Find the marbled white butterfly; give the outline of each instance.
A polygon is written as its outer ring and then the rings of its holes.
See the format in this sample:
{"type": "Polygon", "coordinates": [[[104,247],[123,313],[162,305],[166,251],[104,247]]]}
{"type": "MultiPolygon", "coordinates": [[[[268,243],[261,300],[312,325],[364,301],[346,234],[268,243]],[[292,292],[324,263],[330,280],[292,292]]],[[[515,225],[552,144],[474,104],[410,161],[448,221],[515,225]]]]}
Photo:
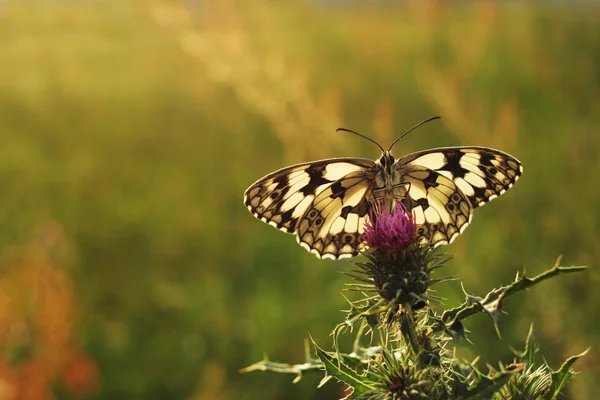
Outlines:
{"type": "Polygon", "coordinates": [[[451,243],[470,223],[474,209],[497,197],[513,186],[523,171],[520,161],[505,153],[491,148],[470,146],[437,148],[413,153],[396,160],[390,151],[396,142],[417,127],[438,117],[433,117],[416,126],[395,140],[387,151],[374,141],[356,132],[342,129],[356,134],[376,144],[383,151],[379,160],[349,157],[328,159],[298,164],[278,170],[260,179],[248,188],[244,195],[244,203],[255,217],[287,233],[295,234],[300,245],[318,257],[335,259],[357,255],[362,245],[361,236],[364,231],[364,219],[372,207],[392,207],[396,201],[402,201],[413,214],[418,227],[417,236],[435,246],[451,243]]]}

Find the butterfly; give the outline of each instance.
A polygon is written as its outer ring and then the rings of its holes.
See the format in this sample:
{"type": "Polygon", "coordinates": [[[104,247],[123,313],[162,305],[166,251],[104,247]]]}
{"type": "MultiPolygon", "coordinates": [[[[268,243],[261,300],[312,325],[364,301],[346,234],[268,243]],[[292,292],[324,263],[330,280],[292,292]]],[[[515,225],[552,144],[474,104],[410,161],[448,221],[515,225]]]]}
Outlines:
{"type": "Polygon", "coordinates": [[[365,219],[374,207],[391,207],[399,200],[413,213],[417,227],[418,240],[425,241],[434,246],[451,243],[464,231],[471,221],[474,209],[505,193],[521,176],[523,169],[521,163],[509,154],[490,148],[473,146],[436,148],[412,153],[395,160],[390,150],[396,142],[419,126],[438,117],[431,117],[398,137],[386,151],[375,141],[356,132],[342,128],[338,129],[356,134],[376,144],[383,152],[378,160],[351,157],[335,158],[297,164],[273,172],[256,181],[244,192],[244,203],[255,217],[287,233],[296,235],[299,244],[318,257],[334,259],[357,256],[363,245],[361,236],[364,232],[365,219]]]}

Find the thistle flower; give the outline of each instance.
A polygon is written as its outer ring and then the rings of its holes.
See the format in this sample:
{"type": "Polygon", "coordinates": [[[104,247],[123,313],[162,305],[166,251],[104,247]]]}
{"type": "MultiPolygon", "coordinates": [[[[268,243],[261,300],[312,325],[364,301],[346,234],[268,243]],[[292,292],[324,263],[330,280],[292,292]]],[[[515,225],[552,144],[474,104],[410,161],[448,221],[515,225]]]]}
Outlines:
{"type": "Polygon", "coordinates": [[[417,227],[413,216],[402,202],[398,201],[392,209],[390,213],[386,208],[379,212],[372,209],[365,224],[365,231],[363,235],[363,240],[367,246],[374,250],[379,250],[384,251],[389,254],[398,253],[408,247],[414,240],[417,227]]]}
{"type": "Polygon", "coordinates": [[[429,287],[440,280],[434,280],[430,278],[431,271],[443,265],[448,258],[440,256],[437,251],[432,251],[431,247],[416,240],[417,225],[412,214],[402,202],[397,202],[392,209],[372,210],[365,222],[365,231],[362,238],[363,242],[369,249],[364,254],[367,258],[368,262],[355,262],[356,269],[349,274],[361,282],[352,286],[353,290],[375,291],[386,304],[380,311],[385,316],[384,320],[388,322],[393,320],[392,316],[408,307],[419,308],[435,297],[426,294],[429,287]]]}

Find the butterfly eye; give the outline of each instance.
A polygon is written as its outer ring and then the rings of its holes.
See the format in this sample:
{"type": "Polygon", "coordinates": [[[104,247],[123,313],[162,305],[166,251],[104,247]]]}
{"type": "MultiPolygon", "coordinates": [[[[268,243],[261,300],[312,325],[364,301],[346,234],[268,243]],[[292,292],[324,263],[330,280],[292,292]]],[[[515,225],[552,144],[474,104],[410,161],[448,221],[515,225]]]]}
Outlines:
{"type": "Polygon", "coordinates": [[[382,155],[379,160],[380,164],[384,166],[392,165],[393,164],[395,160],[393,156],[391,154],[387,153],[382,155]]]}

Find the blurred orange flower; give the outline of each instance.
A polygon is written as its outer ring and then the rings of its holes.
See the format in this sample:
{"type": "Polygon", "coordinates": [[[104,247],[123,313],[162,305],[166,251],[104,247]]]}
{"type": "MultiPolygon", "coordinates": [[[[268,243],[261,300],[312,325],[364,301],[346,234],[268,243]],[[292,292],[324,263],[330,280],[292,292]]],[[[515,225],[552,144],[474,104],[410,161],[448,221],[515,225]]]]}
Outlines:
{"type": "Polygon", "coordinates": [[[8,399],[37,400],[54,398],[49,385],[63,380],[65,389],[75,396],[81,398],[92,394],[99,382],[99,372],[93,361],[73,344],[77,318],[76,299],[73,282],[65,263],[64,251],[69,245],[59,225],[53,223],[42,226],[31,243],[5,251],[6,257],[0,270],[0,400],[8,399]],[[49,233],[53,240],[47,240],[49,233]]]}

